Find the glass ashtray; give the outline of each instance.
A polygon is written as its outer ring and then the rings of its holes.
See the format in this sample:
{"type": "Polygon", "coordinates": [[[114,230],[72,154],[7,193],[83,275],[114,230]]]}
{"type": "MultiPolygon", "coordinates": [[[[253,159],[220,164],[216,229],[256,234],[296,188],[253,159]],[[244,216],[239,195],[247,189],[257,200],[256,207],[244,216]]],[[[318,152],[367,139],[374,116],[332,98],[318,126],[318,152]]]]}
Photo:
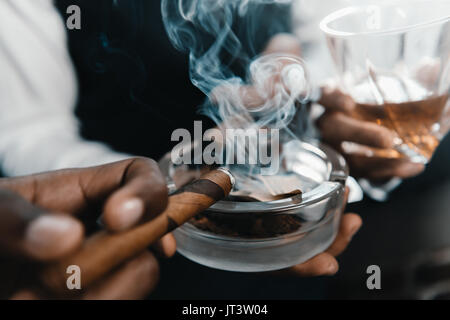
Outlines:
{"type": "MultiPolygon", "coordinates": [[[[335,239],[339,227],[345,192],[345,183],[348,176],[348,169],[344,158],[328,146],[318,143],[297,142],[289,147],[292,151],[283,161],[285,170],[299,177],[301,194],[270,202],[238,201],[232,197],[218,202],[209,209],[174,231],[178,252],[185,257],[202,265],[221,270],[243,272],[263,272],[283,269],[306,261],[327,249],[335,239]]],[[[170,163],[170,157],[166,157],[160,164],[168,178],[170,191],[174,191],[178,188],[173,178],[176,173],[189,168],[177,167],[170,163]]]]}

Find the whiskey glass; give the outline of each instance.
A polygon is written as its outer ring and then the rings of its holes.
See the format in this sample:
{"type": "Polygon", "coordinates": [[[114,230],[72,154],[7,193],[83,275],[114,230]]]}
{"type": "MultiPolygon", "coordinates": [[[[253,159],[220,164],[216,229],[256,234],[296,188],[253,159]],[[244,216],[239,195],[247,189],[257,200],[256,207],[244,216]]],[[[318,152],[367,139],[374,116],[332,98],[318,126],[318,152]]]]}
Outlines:
{"type": "Polygon", "coordinates": [[[352,116],[358,119],[375,123],[391,130],[395,135],[395,147],[391,150],[371,148],[348,142],[342,143],[345,152],[385,158],[406,158],[415,163],[428,163],[440,142],[449,130],[450,48],[450,0],[408,0],[388,3],[346,7],[331,14],[321,21],[321,29],[325,33],[330,51],[338,72],[340,88],[353,98],[357,105],[352,116]]]}

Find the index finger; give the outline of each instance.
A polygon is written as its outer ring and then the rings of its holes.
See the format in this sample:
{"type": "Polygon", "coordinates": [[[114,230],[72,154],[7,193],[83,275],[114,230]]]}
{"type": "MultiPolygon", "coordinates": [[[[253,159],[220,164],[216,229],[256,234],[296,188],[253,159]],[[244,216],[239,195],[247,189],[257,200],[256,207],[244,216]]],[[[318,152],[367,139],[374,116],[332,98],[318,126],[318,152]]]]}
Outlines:
{"type": "Polygon", "coordinates": [[[327,111],[336,111],[347,113],[351,113],[354,109],[356,105],[353,99],[349,95],[345,94],[337,88],[328,86],[324,86],[321,88],[322,94],[319,103],[327,109],[327,111]]]}
{"type": "Polygon", "coordinates": [[[143,218],[150,219],[162,212],[166,208],[168,201],[168,190],[166,185],[166,181],[155,162],[149,159],[136,159],[128,166],[123,178],[122,186],[109,197],[104,207],[103,220],[108,228],[115,230],[122,230],[130,227],[143,218]]]}
{"type": "Polygon", "coordinates": [[[362,145],[386,149],[393,148],[395,135],[388,129],[377,124],[356,119],[340,112],[325,112],[317,121],[317,126],[319,129],[322,136],[323,140],[333,145],[340,145],[343,141],[355,142],[362,145]]]}
{"type": "Polygon", "coordinates": [[[53,212],[61,212],[76,215],[89,211],[96,211],[100,213],[102,206],[104,210],[104,220],[106,227],[115,230],[121,230],[129,227],[146,215],[151,217],[161,212],[167,204],[167,191],[166,182],[157,165],[153,160],[144,158],[134,158],[101,166],[82,169],[69,169],[10,179],[0,180],[0,188],[2,187],[18,193],[30,202],[53,212]]]}

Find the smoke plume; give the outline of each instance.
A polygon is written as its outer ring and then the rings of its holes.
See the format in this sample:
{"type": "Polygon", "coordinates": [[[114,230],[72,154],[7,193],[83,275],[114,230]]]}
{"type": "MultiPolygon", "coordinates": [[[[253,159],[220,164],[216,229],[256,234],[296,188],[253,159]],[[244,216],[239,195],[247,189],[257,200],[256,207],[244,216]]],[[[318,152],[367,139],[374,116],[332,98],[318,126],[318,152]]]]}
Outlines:
{"type": "Polygon", "coordinates": [[[281,130],[291,140],[298,138],[288,127],[296,114],[299,103],[307,100],[309,89],[305,66],[298,57],[280,53],[263,54],[264,47],[272,36],[290,31],[290,0],[162,0],[162,12],[166,30],[174,46],[178,49],[189,53],[190,73],[191,82],[209,97],[202,108],[202,112],[212,118],[221,128],[254,129],[264,128],[281,130]]]}

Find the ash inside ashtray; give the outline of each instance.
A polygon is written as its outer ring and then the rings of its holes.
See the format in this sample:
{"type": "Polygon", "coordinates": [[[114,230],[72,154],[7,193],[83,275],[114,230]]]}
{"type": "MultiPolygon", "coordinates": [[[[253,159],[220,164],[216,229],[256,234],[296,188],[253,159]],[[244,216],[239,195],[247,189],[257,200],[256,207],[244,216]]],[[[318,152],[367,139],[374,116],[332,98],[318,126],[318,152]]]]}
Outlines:
{"type": "MultiPolygon", "coordinates": [[[[300,219],[293,215],[274,213],[235,213],[235,214],[215,212],[206,212],[198,215],[189,222],[199,229],[205,231],[220,235],[231,236],[246,238],[267,238],[279,236],[292,233],[300,229],[302,223],[300,219]]],[[[234,191],[223,201],[244,202],[269,202],[294,197],[300,204],[302,192],[300,189],[301,184],[301,177],[293,173],[284,172],[277,175],[269,176],[241,174],[239,171],[233,171],[236,181],[236,186],[234,191]]],[[[177,170],[173,178],[178,188],[201,175],[210,168],[205,168],[193,170],[184,168],[184,170],[177,170]]]]}
{"type": "Polygon", "coordinates": [[[295,232],[303,225],[297,217],[290,215],[255,215],[250,214],[232,215],[208,213],[203,215],[203,213],[198,215],[190,221],[193,225],[202,230],[222,235],[249,238],[266,238],[278,236],[295,232]]]}

